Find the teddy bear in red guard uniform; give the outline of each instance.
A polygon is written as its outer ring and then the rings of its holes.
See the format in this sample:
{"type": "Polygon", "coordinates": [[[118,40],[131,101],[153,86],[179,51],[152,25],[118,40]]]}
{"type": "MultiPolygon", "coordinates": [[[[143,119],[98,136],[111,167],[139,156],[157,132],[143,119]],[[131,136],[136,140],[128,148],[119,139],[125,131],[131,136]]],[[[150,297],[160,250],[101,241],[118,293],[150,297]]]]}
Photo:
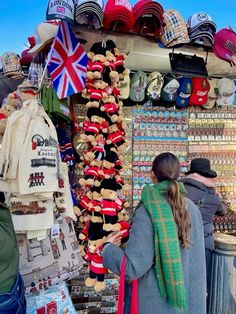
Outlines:
{"type": "Polygon", "coordinates": [[[85,224],[84,228],[79,236],[80,240],[86,242],[83,251],[84,258],[89,264],[89,275],[85,282],[86,286],[94,287],[97,292],[105,288],[104,278],[108,270],[103,266],[102,251],[102,247],[107,235],[113,231],[122,231],[123,237],[127,240],[130,226],[126,209],[129,205],[122,196],[121,189],[126,187],[124,179],[119,175],[122,168],[122,161],[120,154],[126,145],[124,125],[123,104],[120,100],[119,81],[121,77],[125,72],[124,61],[126,57],[119,53],[115,48],[115,44],[111,41],[104,43],[95,43],[89,52],[90,60],[88,67],[88,73],[86,83],[86,87],[81,96],[89,100],[85,106],[88,110],[86,119],[82,125],[83,131],[81,138],[86,144],[85,150],[82,154],[81,161],[79,168],[83,170],[81,178],[79,181],[82,190],[92,192],[92,197],[88,204],[86,211],[83,211],[85,224]]]}
{"type": "Polygon", "coordinates": [[[88,229],[88,244],[85,249],[85,253],[84,257],[85,261],[89,262],[89,275],[84,284],[88,287],[94,287],[94,291],[99,291],[105,288],[105,283],[104,281],[105,275],[108,271],[103,265],[102,249],[108,233],[103,230],[101,223],[96,223],[94,224],[90,222],[88,229]]]}

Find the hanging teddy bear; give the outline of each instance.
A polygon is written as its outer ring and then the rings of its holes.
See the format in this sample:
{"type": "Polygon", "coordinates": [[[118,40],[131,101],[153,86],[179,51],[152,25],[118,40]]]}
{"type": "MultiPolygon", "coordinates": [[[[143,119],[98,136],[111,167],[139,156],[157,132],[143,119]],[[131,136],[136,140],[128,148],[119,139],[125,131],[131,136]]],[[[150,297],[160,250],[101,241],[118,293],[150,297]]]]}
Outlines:
{"type": "Polygon", "coordinates": [[[88,230],[88,245],[86,249],[86,253],[84,257],[85,261],[89,262],[89,275],[84,282],[87,287],[94,287],[94,290],[98,292],[105,288],[105,284],[104,279],[105,279],[105,275],[108,271],[108,269],[104,267],[103,262],[102,252],[103,244],[105,243],[106,237],[109,234],[102,229],[102,224],[94,223],[96,224],[90,223],[88,230]]]}
{"type": "Polygon", "coordinates": [[[121,151],[123,146],[125,143],[126,142],[124,138],[125,134],[124,130],[123,129],[119,129],[116,123],[115,123],[111,125],[110,125],[108,129],[108,134],[106,142],[108,144],[113,144],[121,151]]]}
{"type": "Polygon", "coordinates": [[[92,61],[89,66],[89,70],[87,72],[87,76],[88,80],[102,79],[102,74],[105,68],[105,63],[106,65],[107,60],[105,56],[101,54],[97,54],[92,57],[92,61]]]}
{"type": "Polygon", "coordinates": [[[81,139],[88,142],[92,143],[92,145],[96,145],[96,141],[95,139],[97,135],[101,132],[106,133],[108,132],[109,123],[106,120],[107,117],[105,113],[103,113],[100,109],[96,108],[89,108],[87,112],[87,120],[80,124],[80,127],[82,127],[85,133],[81,134],[81,139]]]}
{"type": "Polygon", "coordinates": [[[102,199],[100,202],[99,207],[97,207],[97,210],[103,219],[104,223],[103,225],[103,229],[107,231],[114,231],[115,225],[118,221],[118,212],[122,210],[123,208],[123,204],[119,200],[118,194],[117,191],[122,187],[116,182],[115,178],[112,178],[108,179],[104,179],[101,183],[101,192],[100,192],[102,199]]]}
{"type": "Polygon", "coordinates": [[[120,119],[120,114],[122,114],[122,109],[119,102],[117,104],[115,97],[112,95],[108,95],[107,97],[103,99],[103,104],[100,106],[100,110],[106,113],[109,117],[111,121],[112,122],[114,123],[120,119]]]}
{"type": "Polygon", "coordinates": [[[19,107],[19,98],[15,92],[14,93],[10,93],[3,101],[2,106],[0,109],[0,143],[2,140],[2,138],[5,131],[8,117],[10,117],[14,111],[18,109],[19,107]]]}

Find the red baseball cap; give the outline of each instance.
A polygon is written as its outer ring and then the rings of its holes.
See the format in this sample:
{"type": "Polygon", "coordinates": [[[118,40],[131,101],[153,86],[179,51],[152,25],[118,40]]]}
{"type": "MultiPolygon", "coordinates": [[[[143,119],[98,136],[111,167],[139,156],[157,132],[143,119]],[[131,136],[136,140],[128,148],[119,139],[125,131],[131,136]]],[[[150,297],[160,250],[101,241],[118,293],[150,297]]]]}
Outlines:
{"type": "Polygon", "coordinates": [[[134,32],[139,33],[145,35],[150,35],[159,36],[160,32],[161,32],[163,19],[163,14],[164,12],[162,7],[158,2],[150,0],[140,0],[135,4],[134,9],[135,23],[134,28],[134,32]]]}
{"type": "Polygon", "coordinates": [[[128,32],[133,28],[134,22],[134,16],[133,7],[128,0],[108,0],[105,7],[104,14],[103,24],[104,28],[109,29],[113,29],[113,27],[117,30],[121,31],[122,32],[128,32]]]}
{"type": "Polygon", "coordinates": [[[26,48],[23,52],[22,50],[20,62],[21,66],[29,66],[31,64],[33,57],[33,55],[29,53],[30,48],[27,49],[26,48]]]}
{"type": "Polygon", "coordinates": [[[233,59],[233,56],[236,52],[236,34],[233,30],[225,28],[217,32],[214,36],[214,43],[213,48],[214,52],[217,57],[226,61],[230,63],[231,66],[236,64],[235,63],[233,59]]]}
{"type": "Polygon", "coordinates": [[[193,87],[191,96],[190,97],[189,104],[193,106],[201,106],[207,103],[208,98],[208,94],[210,87],[210,85],[207,79],[205,78],[196,77],[192,79],[192,87],[193,87]]]}

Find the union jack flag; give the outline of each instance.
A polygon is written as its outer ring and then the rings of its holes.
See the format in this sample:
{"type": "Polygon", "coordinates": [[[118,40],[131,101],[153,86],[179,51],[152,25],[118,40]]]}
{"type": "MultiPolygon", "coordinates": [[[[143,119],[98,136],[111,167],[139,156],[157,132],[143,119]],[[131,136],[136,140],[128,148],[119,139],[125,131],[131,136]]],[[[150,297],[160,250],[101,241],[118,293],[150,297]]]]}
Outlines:
{"type": "Polygon", "coordinates": [[[62,20],[56,36],[54,39],[51,49],[49,53],[49,57],[47,68],[53,81],[53,86],[56,92],[59,99],[62,99],[71,95],[79,92],[83,90],[85,86],[86,75],[87,61],[88,63],[87,55],[72,31],[68,23],[62,20]]]}

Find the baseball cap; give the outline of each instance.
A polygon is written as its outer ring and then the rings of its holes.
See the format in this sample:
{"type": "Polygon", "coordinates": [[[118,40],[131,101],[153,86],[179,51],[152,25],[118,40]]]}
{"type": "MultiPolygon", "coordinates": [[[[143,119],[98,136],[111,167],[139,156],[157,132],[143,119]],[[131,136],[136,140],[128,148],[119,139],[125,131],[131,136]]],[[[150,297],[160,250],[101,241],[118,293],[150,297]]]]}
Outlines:
{"type": "Polygon", "coordinates": [[[218,87],[218,80],[216,79],[209,79],[208,81],[210,85],[210,88],[208,94],[208,98],[207,103],[202,106],[203,108],[207,109],[211,109],[215,106],[217,97],[219,92],[218,87]]]}
{"type": "Polygon", "coordinates": [[[35,36],[34,34],[36,44],[28,51],[29,53],[34,54],[39,52],[49,43],[53,40],[57,33],[58,29],[59,23],[54,21],[55,22],[43,22],[41,23],[37,26],[35,36]]]}
{"type": "Polygon", "coordinates": [[[209,32],[210,31],[209,28],[211,29],[212,33],[215,33],[216,31],[216,25],[212,20],[211,16],[209,14],[202,12],[197,12],[199,13],[194,13],[193,15],[189,17],[187,22],[188,28],[188,30],[190,34],[195,32],[198,29],[202,30],[200,31],[205,31],[209,32]]]}
{"type": "Polygon", "coordinates": [[[161,95],[161,91],[164,81],[163,77],[162,77],[161,73],[157,72],[154,72],[150,73],[147,80],[146,95],[148,99],[155,101],[159,100],[161,95]]]}
{"type": "Polygon", "coordinates": [[[147,84],[147,75],[142,71],[138,71],[132,75],[130,82],[130,99],[136,102],[140,102],[144,100],[145,98],[145,91],[147,84]]]}
{"type": "Polygon", "coordinates": [[[96,29],[102,28],[101,27],[103,23],[103,12],[104,4],[103,0],[76,0],[75,7],[75,19],[77,23],[92,26],[96,29]]]}
{"type": "Polygon", "coordinates": [[[179,87],[178,91],[178,95],[176,99],[176,107],[180,108],[187,107],[189,104],[189,100],[191,95],[192,89],[192,79],[187,77],[182,77],[179,81],[180,86],[179,87]]]}
{"type": "Polygon", "coordinates": [[[200,13],[196,13],[189,17],[187,24],[188,26],[188,30],[190,41],[194,43],[195,44],[208,47],[213,45],[214,43],[214,36],[213,36],[216,31],[216,25],[212,20],[211,16],[209,14],[202,12],[198,12],[200,13]]]}
{"type": "Polygon", "coordinates": [[[29,53],[29,49],[30,51],[29,47],[27,50],[26,48],[23,52],[22,50],[20,62],[21,66],[29,66],[31,63],[33,58],[32,54],[29,53]]]}
{"type": "Polygon", "coordinates": [[[233,80],[235,89],[233,97],[233,101],[232,105],[235,106],[236,106],[236,81],[234,78],[233,80]]]}
{"type": "Polygon", "coordinates": [[[214,43],[213,48],[214,52],[217,57],[226,61],[229,62],[231,66],[236,64],[235,63],[233,59],[233,56],[236,52],[236,34],[233,30],[225,28],[223,28],[214,35],[214,43]]]}
{"type": "Polygon", "coordinates": [[[219,92],[218,96],[216,100],[217,105],[221,106],[228,105],[232,105],[233,103],[233,99],[235,90],[235,86],[234,81],[228,78],[222,78],[218,80],[218,86],[219,92]]]}
{"type": "Polygon", "coordinates": [[[105,7],[104,12],[104,17],[103,24],[104,28],[109,29],[114,29],[123,32],[128,32],[133,28],[134,22],[134,18],[133,7],[128,0],[108,0],[105,7]]]}
{"type": "Polygon", "coordinates": [[[119,92],[120,90],[119,98],[123,100],[124,99],[125,99],[129,98],[130,88],[130,77],[129,72],[131,71],[128,71],[128,73],[126,73],[123,77],[119,79],[119,92]]]}
{"type": "Polygon", "coordinates": [[[53,0],[49,0],[46,13],[46,20],[51,20],[58,19],[68,21],[66,22],[74,24],[74,10],[75,12],[74,0],[60,1],[58,4],[58,1],[53,0]]]}
{"type": "Polygon", "coordinates": [[[178,11],[171,9],[170,10],[166,10],[163,15],[163,20],[162,29],[160,37],[160,39],[162,43],[165,47],[172,47],[181,44],[185,44],[190,42],[190,39],[189,39],[187,26],[183,18],[178,11]]]}
{"type": "Polygon", "coordinates": [[[134,13],[135,23],[133,29],[134,32],[137,33],[141,35],[154,35],[152,36],[158,37],[160,34],[162,28],[163,16],[163,8],[160,3],[150,0],[140,0],[135,4],[134,9],[134,13]]]}
{"type": "Polygon", "coordinates": [[[207,79],[205,78],[196,77],[192,78],[192,84],[193,88],[192,89],[192,93],[190,97],[189,104],[193,106],[201,106],[207,103],[208,97],[208,95],[207,95],[210,88],[210,85],[207,79]]]}
{"type": "Polygon", "coordinates": [[[176,99],[178,94],[177,93],[178,90],[180,85],[178,81],[173,74],[169,73],[167,73],[164,78],[164,84],[161,93],[161,97],[163,101],[171,104],[172,106],[176,99]]]}
{"type": "Polygon", "coordinates": [[[18,55],[13,52],[5,52],[1,57],[1,61],[4,75],[7,76],[13,76],[18,75],[21,73],[20,58],[18,55]]]}

